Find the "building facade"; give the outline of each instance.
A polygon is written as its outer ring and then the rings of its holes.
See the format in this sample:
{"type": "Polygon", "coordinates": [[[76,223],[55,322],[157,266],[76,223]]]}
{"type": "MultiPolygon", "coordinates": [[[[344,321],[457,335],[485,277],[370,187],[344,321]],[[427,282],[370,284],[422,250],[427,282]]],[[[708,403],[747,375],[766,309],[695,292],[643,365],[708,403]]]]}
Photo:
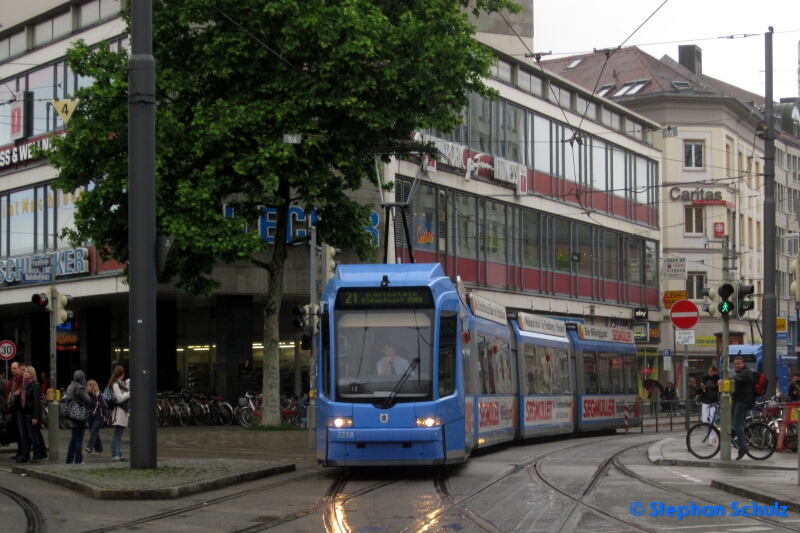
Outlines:
{"type": "MultiPolygon", "coordinates": [[[[667,309],[680,293],[700,307],[717,305],[702,295],[704,288],[715,287],[726,281],[754,286],[755,309],[731,321],[731,343],[761,343],[761,296],[764,292],[764,140],[764,96],[753,94],[702,73],[702,51],[695,45],[680,46],[678,62],[667,56],[657,59],[636,48],[623,48],[606,57],[603,52],[543,62],[547,69],[585,87],[598,87],[598,93],[661,124],[662,130],[655,135],[654,145],[662,151],[663,184],[662,217],[664,316],[661,355],[664,350],[675,351],[680,363],[669,375],[682,383],[681,374],[687,368],[690,376],[700,378],[721,353],[721,321],[701,312],[694,345],[676,347],[667,309]],[[679,357],[688,354],[688,360],[679,357]]],[[[776,107],[776,130],[781,133],[776,145],[777,262],[776,289],[779,317],[786,317],[794,324],[794,299],[789,293],[789,265],[797,249],[795,240],[780,237],[797,229],[790,202],[799,195],[794,177],[796,146],[796,99],[776,107]]],[[[790,326],[792,344],[796,345],[796,327],[790,326]]]]}
{"type": "MultiPolygon", "coordinates": [[[[659,123],[506,53],[513,33],[489,24],[478,36],[494,46],[499,60],[489,84],[501,94],[498,101],[488,101],[474,95],[456,132],[417,132],[421,139],[434,141],[442,156],[430,167],[415,158],[396,158],[379,169],[384,179],[396,185],[390,193],[366,187],[354,195],[374,208],[368,231],[376,241],[376,260],[403,261],[440,261],[449,276],[507,308],[564,317],[604,326],[634,327],[641,344],[642,365],[652,367],[663,318],[660,301],[662,154],[653,142],[659,123]],[[407,201],[405,233],[400,208],[385,210],[381,204],[407,201]]],[[[79,191],[66,193],[51,188],[56,172],[30,150],[65,130],[53,101],[69,99],[77,88],[92,82],[72,74],[64,59],[67,47],[79,37],[92,44],[110,40],[112,47],[129,46],[119,14],[122,5],[114,0],[71,1],[46,0],[3,15],[0,37],[0,204],[0,336],[16,341],[19,360],[32,363],[41,372],[49,369],[48,314],[31,304],[31,296],[48,288],[28,275],[43,256],[55,258],[58,292],[72,295],[75,318],[58,332],[58,386],[65,386],[74,369],[80,368],[99,381],[107,378],[113,365],[128,363],[128,287],[121,276],[122,265],[101,261],[91,242],[76,247],[59,237],[69,227],[79,191]]],[[[249,263],[218,265],[213,275],[222,283],[210,298],[194,298],[166,286],[159,286],[157,309],[158,389],[213,389],[231,400],[260,383],[267,273],[249,263]]],[[[308,303],[312,278],[309,246],[292,246],[286,266],[280,333],[282,392],[293,393],[307,388],[308,354],[300,350],[291,308],[308,303]]],[[[308,233],[312,214],[294,206],[287,239],[308,233]]],[[[277,238],[269,209],[257,226],[266,241],[277,238]]],[[[353,263],[355,256],[346,250],[336,260],[353,263]]]]}

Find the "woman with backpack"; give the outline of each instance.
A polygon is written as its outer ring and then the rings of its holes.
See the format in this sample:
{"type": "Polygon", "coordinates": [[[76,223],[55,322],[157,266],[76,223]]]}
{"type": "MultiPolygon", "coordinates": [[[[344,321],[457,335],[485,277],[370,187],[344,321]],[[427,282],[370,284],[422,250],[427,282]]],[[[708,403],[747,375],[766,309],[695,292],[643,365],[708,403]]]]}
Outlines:
{"type": "Polygon", "coordinates": [[[130,396],[130,392],[124,381],[125,379],[125,372],[123,366],[116,366],[108,384],[111,389],[116,405],[111,415],[111,424],[114,428],[114,433],[111,445],[112,462],[125,461],[121,449],[121,441],[124,430],[128,424],[128,416],[129,412],[128,401],[130,396]]]}
{"type": "MultiPolygon", "coordinates": [[[[78,421],[68,418],[67,421],[72,433],[67,452],[66,464],[84,464],[83,457],[83,440],[85,435],[86,421],[78,421]]],[[[65,396],[65,402],[74,401],[80,406],[88,409],[91,400],[85,389],[86,385],[85,375],[82,371],[76,370],[74,374],[72,382],[67,389],[65,396]]]]}
{"type": "Polygon", "coordinates": [[[91,399],[91,402],[88,408],[90,413],[89,417],[90,437],[85,451],[89,454],[93,453],[102,454],[103,448],[99,433],[105,421],[110,420],[110,413],[106,407],[99,389],[99,386],[95,380],[88,380],[86,389],[91,399]]]}

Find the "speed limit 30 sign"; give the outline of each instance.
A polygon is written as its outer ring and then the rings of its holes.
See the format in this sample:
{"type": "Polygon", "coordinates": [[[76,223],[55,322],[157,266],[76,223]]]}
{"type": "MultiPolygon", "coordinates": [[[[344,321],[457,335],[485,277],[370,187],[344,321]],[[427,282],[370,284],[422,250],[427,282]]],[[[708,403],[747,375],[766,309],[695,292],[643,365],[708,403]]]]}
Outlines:
{"type": "Polygon", "coordinates": [[[0,341],[0,360],[8,361],[14,358],[16,354],[16,346],[14,342],[9,340],[0,341]]]}

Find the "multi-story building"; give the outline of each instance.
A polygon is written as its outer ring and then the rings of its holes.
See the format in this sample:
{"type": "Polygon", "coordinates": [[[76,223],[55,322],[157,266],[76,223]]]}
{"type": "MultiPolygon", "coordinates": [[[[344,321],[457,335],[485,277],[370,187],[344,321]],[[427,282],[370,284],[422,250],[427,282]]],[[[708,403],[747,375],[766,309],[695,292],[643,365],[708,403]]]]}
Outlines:
{"type": "MultiPolygon", "coordinates": [[[[667,56],[657,59],[634,47],[624,48],[609,54],[597,53],[542,62],[545,68],[601,95],[661,124],[662,130],[655,135],[654,145],[663,152],[662,240],[665,268],[662,274],[664,291],[686,291],[686,298],[701,306],[711,304],[702,294],[702,288],[718,286],[726,280],[754,286],[755,309],[740,319],[731,320],[732,343],[760,343],[761,296],[764,291],[764,215],[763,211],[764,191],[764,98],[703,74],[701,50],[696,45],[679,46],[679,62],[667,56]],[[724,241],[730,242],[730,261],[723,247],[724,241]]],[[[780,132],[776,184],[778,234],[796,231],[789,200],[797,196],[797,183],[789,177],[794,166],[798,130],[792,123],[797,115],[796,100],[776,106],[776,127],[780,132]]],[[[687,350],[689,374],[699,378],[720,353],[721,322],[702,312],[696,330],[697,344],[678,348],[677,356],[687,350]]],[[[779,239],[777,250],[779,254],[776,290],[779,300],[779,316],[793,315],[794,305],[789,299],[788,254],[794,255],[797,244],[789,239],[779,239]]],[[[661,349],[674,350],[673,329],[665,311],[661,349]]],[[[614,122],[598,113],[597,118],[612,127],[623,129],[632,127],[614,122]]],[[[680,377],[681,367],[673,375],[680,377]]]]}
{"type": "MultiPolygon", "coordinates": [[[[659,286],[662,154],[653,144],[659,123],[515,56],[516,36],[503,24],[482,28],[478,37],[496,49],[499,60],[489,84],[501,94],[498,101],[490,101],[474,96],[464,114],[464,124],[454,132],[418,132],[434,141],[445,156],[418,186],[407,211],[415,260],[441,262],[447,274],[487,298],[510,308],[567,317],[605,326],[630,326],[637,308],[644,356],[654,357],[662,317],[659,286]]],[[[58,236],[69,225],[76,197],[51,188],[56,170],[32,156],[29,147],[65,129],[50,101],[69,98],[84,82],[65,65],[65,49],[78,37],[92,45],[106,39],[123,48],[129,44],[116,0],[48,0],[24,5],[0,19],[0,100],[9,104],[0,106],[0,229],[0,333],[18,343],[20,359],[48,370],[48,315],[31,305],[31,296],[47,286],[22,282],[34,258],[49,253],[57,258],[57,290],[73,296],[75,319],[59,332],[59,385],[78,367],[103,380],[113,364],[128,364],[128,289],[121,277],[121,265],[101,262],[90,242],[76,249],[58,236]]],[[[161,286],[158,292],[158,388],[216,388],[220,394],[233,398],[260,378],[266,277],[264,270],[245,264],[219,265],[214,274],[222,286],[209,298],[195,298],[161,286]],[[242,372],[252,358],[255,372],[242,372]]],[[[406,200],[418,168],[417,161],[400,158],[383,167],[383,179],[396,182],[395,190],[381,198],[379,191],[364,187],[356,196],[375,205],[370,230],[379,246],[375,258],[380,261],[388,244],[390,262],[411,260],[398,210],[387,215],[377,204],[406,200]]],[[[295,356],[306,369],[309,356],[300,351],[290,309],[309,302],[309,247],[292,247],[284,279],[284,302],[281,310],[282,386],[287,393],[299,382],[295,356]]],[[[289,237],[303,235],[308,230],[309,214],[295,207],[289,237]]],[[[274,223],[266,212],[261,229],[266,240],[274,239],[274,223]]],[[[355,261],[345,250],[342,261],[355,261]]]]}

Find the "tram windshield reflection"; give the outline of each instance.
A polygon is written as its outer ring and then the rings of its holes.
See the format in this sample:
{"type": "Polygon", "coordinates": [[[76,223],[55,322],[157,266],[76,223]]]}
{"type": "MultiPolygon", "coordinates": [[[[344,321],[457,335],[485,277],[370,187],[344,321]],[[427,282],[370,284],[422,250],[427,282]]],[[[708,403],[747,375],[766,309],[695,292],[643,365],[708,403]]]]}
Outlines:
{"type": "Polygon", "coordinates": [[[419,364],[397,390],[393,403],[428,400],[432,398],[432,369],[434,309],[411,309],[407,310],[344,310],[335,312],[336,344],[336,399],[356,402],[375,403],[382,402],[390,395],[413,360],[419,357],[419,364]]]}

